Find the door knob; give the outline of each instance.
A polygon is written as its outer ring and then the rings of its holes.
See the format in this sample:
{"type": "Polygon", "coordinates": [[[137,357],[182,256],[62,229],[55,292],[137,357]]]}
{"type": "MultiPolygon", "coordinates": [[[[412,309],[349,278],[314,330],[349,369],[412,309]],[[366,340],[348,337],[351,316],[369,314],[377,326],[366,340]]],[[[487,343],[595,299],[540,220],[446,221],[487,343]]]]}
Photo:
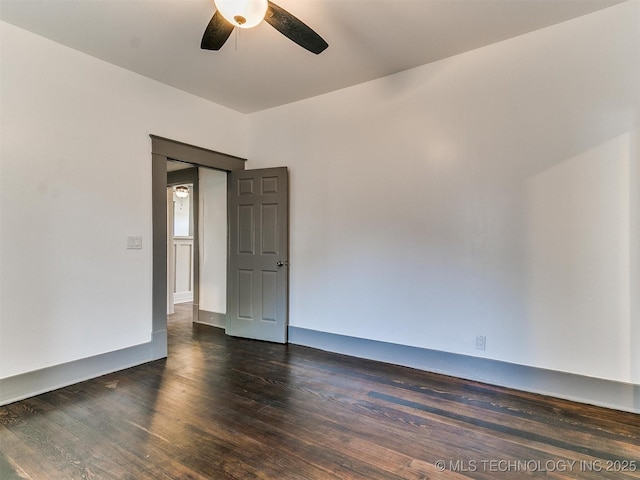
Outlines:
{"type": "Polygon", "coordinates": [[[279,267],[281,267],[285,265],[285,262],[283,261],[277,261],[276,265],[279,267]]]}

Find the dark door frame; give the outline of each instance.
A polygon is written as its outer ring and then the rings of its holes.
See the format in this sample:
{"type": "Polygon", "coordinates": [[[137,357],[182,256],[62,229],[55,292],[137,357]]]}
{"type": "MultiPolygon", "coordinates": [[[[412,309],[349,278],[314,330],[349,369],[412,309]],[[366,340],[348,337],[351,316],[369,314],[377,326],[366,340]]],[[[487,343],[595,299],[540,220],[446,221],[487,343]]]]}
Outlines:
{"type": "Polygon", "coordinates": [[[245,169],[246,159],[225,154],[150,134],[152,145],[152,268],[153,272],[152,289],[152,359],[159,359],[167,356],[167,192],[167,160],[181,161],[196,166],[216,169],[228,172],[245,169]]]}

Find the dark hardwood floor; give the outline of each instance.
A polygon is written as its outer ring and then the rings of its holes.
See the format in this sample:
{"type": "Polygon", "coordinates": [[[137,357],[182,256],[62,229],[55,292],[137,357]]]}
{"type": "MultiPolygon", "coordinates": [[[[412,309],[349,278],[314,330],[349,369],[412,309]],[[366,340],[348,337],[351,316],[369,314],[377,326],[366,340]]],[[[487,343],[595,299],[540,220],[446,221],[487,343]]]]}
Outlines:
{"type": "Polygon", "coordinates": [[[292,345],[286,346],[226,337],[220,329],[190,324],[187,305],[169,318],[169,358],[101,377],[0,408],[0,479],[289,479],[504,479],[538,478],[623,479],[640,478],[640,415],[629,414],[353,358],[292,345]]]}

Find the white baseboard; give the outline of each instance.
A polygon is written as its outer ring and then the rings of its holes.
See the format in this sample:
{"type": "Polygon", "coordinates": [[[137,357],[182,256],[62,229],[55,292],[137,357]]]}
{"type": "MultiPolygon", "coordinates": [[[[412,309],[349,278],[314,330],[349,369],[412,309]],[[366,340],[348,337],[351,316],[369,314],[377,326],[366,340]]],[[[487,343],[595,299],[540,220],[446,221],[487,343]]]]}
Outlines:
{"type": "Polygon", "coordinates": [[[224,329],[226,326],[226,314],[225,314],[203,310],[199,310],[198,320],[197,323],[216,327],[224,329]]]}

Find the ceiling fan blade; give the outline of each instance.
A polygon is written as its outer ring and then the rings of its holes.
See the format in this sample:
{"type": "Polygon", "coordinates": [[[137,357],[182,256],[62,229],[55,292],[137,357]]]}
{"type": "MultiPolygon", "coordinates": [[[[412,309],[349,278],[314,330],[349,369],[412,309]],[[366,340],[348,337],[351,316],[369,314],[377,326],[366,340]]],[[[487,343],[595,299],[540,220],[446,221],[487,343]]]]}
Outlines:
{"type": "Polygon", "coordinates": [[[269,1],[265,20],[278,31],[302,47],[313,53],[318,54],[325,50],[328,46],[327,42],[303,22],[282,8],[269,1]]]}
{"type": "Polygon", "coordinates": [[[212,17],[204,32],[201,43],[201,48],[209,50],[219,50],[224,44],[229,37],[235,27],[225,20],[223,16],[217,10],[212,17]]]}

